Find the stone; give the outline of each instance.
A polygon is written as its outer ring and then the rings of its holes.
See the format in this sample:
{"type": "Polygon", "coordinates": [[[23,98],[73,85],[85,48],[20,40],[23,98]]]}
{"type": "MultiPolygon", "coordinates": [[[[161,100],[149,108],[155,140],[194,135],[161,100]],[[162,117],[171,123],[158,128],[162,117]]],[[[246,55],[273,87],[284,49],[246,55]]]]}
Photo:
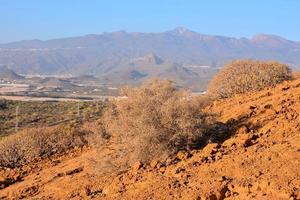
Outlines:
{"type": "Polygon", "coordinates": [[[242,126],[239,128],[238,127],[237,134],[245,134],[249,133],[249,130],[247,126],[244,125],[242,126]]]}
{"type": "Polygon", "coordinates": [[[150,167],[153,169],[157,167],[158,163],[158,161],[156,160],[152,160],[150,163],[150,167]]]}
{"type": "Polygon", "coordinates": [[[137,161],[132,167],[132,174],[137,174],[140,169],[142,168],[143,164],[139,161],[137,161]]]}

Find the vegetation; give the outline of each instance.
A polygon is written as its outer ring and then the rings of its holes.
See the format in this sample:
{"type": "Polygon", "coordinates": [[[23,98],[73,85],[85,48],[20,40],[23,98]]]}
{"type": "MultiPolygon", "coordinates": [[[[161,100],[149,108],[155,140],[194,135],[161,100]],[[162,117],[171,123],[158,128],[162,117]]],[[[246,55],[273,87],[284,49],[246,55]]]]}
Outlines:
{"type": "Polygon", "coordinates": [[[30,129],[26,129],[16,134],[13,134],[3,138],[0,142],[0,167],[8,167],[12,168],[21,166],[25,164],[33,161],[37,159],[42,158],[48,157],[56,153],[62,153],[66,151],[75,147],[81,147],[87,143],[85,136],[89,133],[69,127],[63,126],[58,126],[56,127],[47,127],[30,129]]]}
{"type": "MultiPolygon", "coordinates": [[[[61,153],[73,148],[94,143],[101,146],[105,140],[111,138],[118,144],[122,159],[129,158],[126,162],[132,163],[138,160],[147,162],[154,158],[158,159],[165,158],[182,150],[190,150],[198,147],[210,138],[210,132],[217,124],[212,114],[203,110],[211,101],[210,97],[225,98],[249,91],[261,90],[265,87],[274,85],[292,77],[289,68],[285,65],[275,62],[267,62],[247,60],[240,60],[227,64],[216,76],[209,85],[208,96],[194,96],[188,91],[178,89],[172,85],[172,81],[153,80],[145,83],[139,87],[128,87],[121,90],[121,98],[116,98],[108,104],[101,102],[80,102],[79,107],[77,102],[32,102],[0,101],[0,126],[2,133],[12,133],[16,121],[20,122],[21,131],[3,138],[0,142],[0,166],[11,167],[18,167],[37,159],[47,157],[57,153],[61,153]],[[16,120],[16,107],[19,107],[19,116],[16,120]],[[30,129],[32,126],[37,128],[30,129]]],[[[220,130],[217,134],[223,134],[220,130]]]]}
{"type": "Polygon", "coordinates": [[[257,91],[262,89],[266,87],[273,86],[283,81],[291,79],[291,73],[287,65],[272,61],[264,61],[242,60],[237,60],[225,65],[223,69],[218,73],[210,83],[208,89],[208,93],[212,96],[216,98],[227,98],[235,95],[236,94],[244,93],[250,91],[257,91]]]}
{"type": "Polygon", "coordinates": [[[207,100],[191,97],[189,92],[176,89],[170,81],[164,81],[154,80],[136,88],[124,88],[121,92],[126,98],[113,101],[111,106],[105,113],[103,119],[104,132],[113,136],[121,137],[120,141],[127,149],[126,157],[130,157],[132,161],[140,160],[146,162],[153,158],[164,157],[182,150],[189,150],[199,145],[204,138],[207,129],[213,121],[213,117],[209,114],[201,110],[207,104],[207,100]]]}
{"type": "Polygon", "coordinates": [[[13,168],[21,166],[40,158],[45,158],[57,153],[62,153],[70,149],[77,147],[81,147],[88,143],[92,131],[96,131],[96,129],[90,131],[91,127],[96,127],[92,122],[100,117],[105,106],[105,102],[30,102],[25,102],[1,100],[0,103],[0,136],[7,136],[0,139],[0,166],[13,168]],[[94,125],[90,127],[84,126],[83,129],[78,126],[90,121],[94,125]],[[19,131],[15,134],[15,124],[18,120],[19,131]],[[16,117],[16,109],[18,106],[18,117],[16,117]]]}
{"type": "Polygon", "coordinates": [[[79,104],[76,102],[56,102],[36,101],[32,102],[16,101],[0,100],[0,136],[2,136],[16,132],[15,131],[15,125],[17,120],[20,129],[46,126],[50,126],[58,124],[70,124],[75,125],[82,121],[91,121],[99,118],[102,114],[103,109],[105,106],[102,101],[94,102],[79,102],[79,104]],[[18,107],[18,116],[16,119],[16,109],[18,107]],[[79,119],[78,116],[78,104],[79,106],[79,119]]]}
{"type": "Polygon", "coordinates": [[[4,100],[1,100],[0,98],[0,110],[2,110],[7,109],[8,105],[8,102],[4,100]]]}

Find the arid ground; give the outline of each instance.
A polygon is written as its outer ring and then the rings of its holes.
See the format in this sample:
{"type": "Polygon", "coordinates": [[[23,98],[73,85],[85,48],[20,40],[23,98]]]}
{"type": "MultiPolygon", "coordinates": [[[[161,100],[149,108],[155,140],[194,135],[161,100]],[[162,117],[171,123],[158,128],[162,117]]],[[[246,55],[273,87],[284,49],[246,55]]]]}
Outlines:
{"type": "Polygon", "coordinates": [[[223,141],[212,141],[202,148],[188,152],[180,152],[176,155],[166,160],[154,160],[147,164],[137,162],[130,168],[123,171],[115,170],[110,161],[118,159],[114,153],[119,144],[112,140],[103,144],[100,149],[96,150],[92,147],[74,149],[63,155],[57,155],[45,160],[40,160],[34,163],[15,169],[2,168],[0,175],[0,199],[117,199],[193,199],[197,200],[208,199],[300,199],[300,79],[285,82],[273,88],[268,88],[259,92],[243,94],[225,100],[217,101],[206,109],[218,114],[218,121],[231,127],[231,131],[223,141]]]}

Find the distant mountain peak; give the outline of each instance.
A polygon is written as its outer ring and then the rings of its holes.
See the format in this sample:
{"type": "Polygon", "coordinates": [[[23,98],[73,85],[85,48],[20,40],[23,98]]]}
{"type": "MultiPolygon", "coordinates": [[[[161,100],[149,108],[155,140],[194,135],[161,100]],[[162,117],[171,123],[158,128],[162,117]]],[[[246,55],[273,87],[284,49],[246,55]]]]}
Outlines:
{"type": "Polygon", "coordinates": [[[174,29],[168,32],[178,35],[186,35],[195,34],[196,32],[190,30],[185,27],[180,26],[178,27],[177,27],[174,29]]]}
{"type": "Polygon", "coordinates": [[[184,27],[178,26],[180,27],[177,27],[173,30],[181,34],[188,32],[192,32],[191,31],[184,27]]]}

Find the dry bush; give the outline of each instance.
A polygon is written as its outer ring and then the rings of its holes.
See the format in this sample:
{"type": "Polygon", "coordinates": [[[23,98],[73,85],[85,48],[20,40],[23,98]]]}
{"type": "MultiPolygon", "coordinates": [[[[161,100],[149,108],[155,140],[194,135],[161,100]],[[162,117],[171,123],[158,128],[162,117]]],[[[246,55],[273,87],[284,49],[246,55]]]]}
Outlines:
{"type": "Polygon", "coordinates": [[[218,73],[210,83],[208,87],[208,94],[216,98],[225,98],[250,91],[257,91],[262,89],[266,87],[273,86],[285,80],[289,80],[291,78],[291,74],[290,70],[287,65],[272,61],[264,61],[242,60],[237,60],[225,65],[223,69],[218,73]]]}
{"type": "Polygon", "coordinates": [[[86,131],[89,133],[87,137],[86,138],[87,141],[89,146],[94,148],[98,148],[103,146],[107,141],[110,137],[105,131],[103,124],[101,120],[97,120],[97,121],[90,122],[86,122],[82,124],[82,130],[86,131]]]}
{"type": "Polygon", "coordinates": [[[33,161],[36,159],[47,157],[57,153],[61,153],[69,149],[76,147],[80,147],[86,144],[85,136],[86,132],[79,131],[71,128],[59,126],[60,127],[48,127],[29,129],[24,130],[12,135],[3,138],[0,142],[0,166],[13,168],[18,167],[33,161]]]}
{"type": "Polygon", "coordinates": [[[207,104],[206,100],[201,100],[200,98],[192,97],[190,93],[186,91],[175,89],[170,81],[151,80],[153,81],[144,84],[137,88],[126,88],[121,91],[123,98],[113,101],[109,109],[104,114],[102,121],[106,132],[110,134],[114,138],[119,138],[118,142],[124,146],[122,154],[127,157],[130,157],[131,162],[138,160],[146,162],[153,158],[162,158],[180,150],[188,150],[195,147],[200,144],[205,137],[205,132],[213,121],[213,117],[209,114],[202,111],[202,108],[207,104]]]}

